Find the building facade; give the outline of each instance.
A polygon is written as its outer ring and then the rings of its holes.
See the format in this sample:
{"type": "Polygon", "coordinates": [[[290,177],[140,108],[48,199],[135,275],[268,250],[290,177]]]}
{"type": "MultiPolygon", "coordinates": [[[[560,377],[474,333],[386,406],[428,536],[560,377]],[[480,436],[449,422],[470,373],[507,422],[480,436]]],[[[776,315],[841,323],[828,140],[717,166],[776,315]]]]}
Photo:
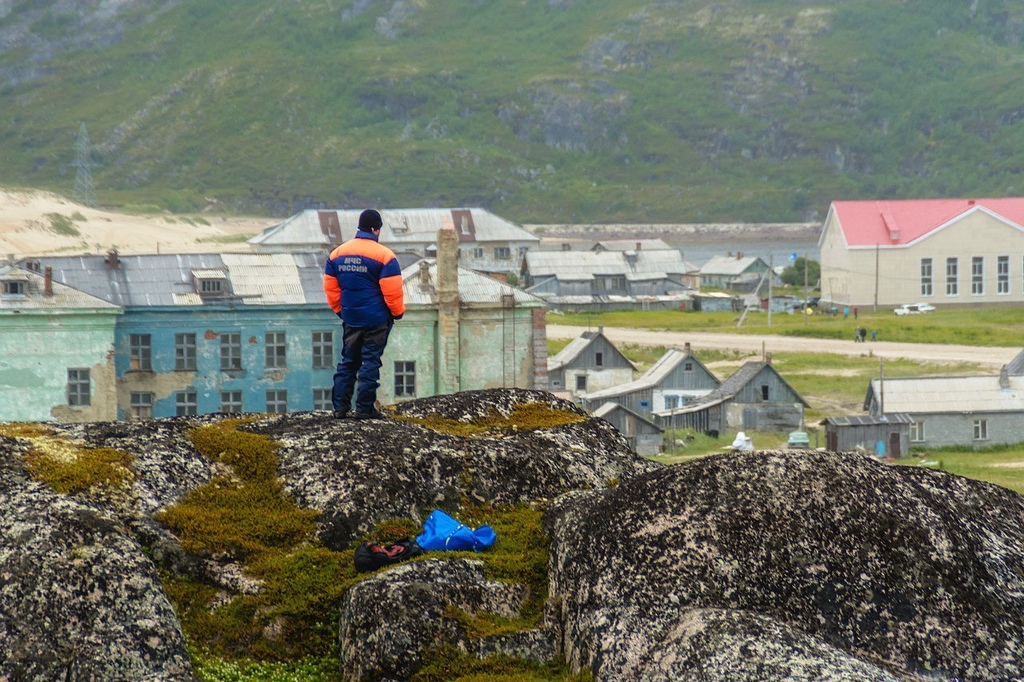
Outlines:
{"type": "MultiPolygon", "coordinates": [[[[454,230],[457,238],[458,260],[460,267],[485,273],[504,279],[519,272],[522,259],[528,251],[537,247],[541,240],[518,226],[481,208],[440,208],[436,209],[380,209],[383,222],[379,240],[397,254],[408,253],[416,258],[437,257],[437,231],[444,229],[454,230]]],[[[329,252],[337,245],[355,236],[360,210],[310,210],[302,212],[266,229],[262,234],[248,240],[254,251],[262,253],[303,252],[329,252]]]]}
{"type": "Polygon", "coordinates": [[[632,381],[579,395],[581,406],[589,412],[608,402],[616,403],[645,418],[653,420],[653,414],[658,411],[672,409],[703,397],[718,387],[721,383],[713,373],[691,353],[688,345],[683,349],[670,349],[640,377],[632,381]]]}
{"type": "MultiPolygon", "coordinates": [[[[29,270],[47,268],[55,279],[88,293],[110,312],[104,342],[89,352],[109,362],[110,388],[94,392],[94,411],[104,419],[161,417],[190,414],[330,410],[334,371],[341,354],[342,324],[326,304],[322,287],[325,253],[119,255],[113,251],[105,256],[49,257],[29,260],[29,270]]],[[[384,403],[456,391],[500,387],[546,388],[546,333],[543,302],[519,290],[457,265],[457,241],[453,230],[438,235],[439,258],[422,260],[402,273],[408,312],[394,326],[384,357],[378,399],[384,403]]],[[[51,417],[77,421],[75,412],[51,417]]],[[[55,339],[39,346],[52,349],[55,339]]]]}
{"type": "Polygon", "coordinates": [[[549,389],[556,392],[565,392],[572,398],[589,391],[594,391],[622,384],[631,381],[637,371],[636,366],[603,334],[603,328],[599,327],[597,331],[585,331],[555,355],[549,358],[547,364],[549,389]]]}
{"type": "Polygon", "coordinates": [[[11,265],[0,266],[0,421],[108,421],[116,418],[115,401],[116,387],[114,355],[115,327],[123,311],[120,307],[53,281],[51,271],[36,272],[11,265]]]}
{"type": "Polygon", "coordinates": [[[822,300],[841,305],[890,307],[923,301],[934,305],[1021,304],[1024,297],[1024,198],[998,199],[955,199],[835,202],[831,205],[819,240],[822,300]]]}
{"type": "Polygon", "coordinates": [[[908,414],[913,422],[909,428],[909,446],[925,447],[962,446],[977,449],[998,445],[1024,443],[1024,376],[1008,365],[998,375],[984,376],[938,377],[875,379],[870,381],[863,408],[874,418],[895,412],[908,414]]]}

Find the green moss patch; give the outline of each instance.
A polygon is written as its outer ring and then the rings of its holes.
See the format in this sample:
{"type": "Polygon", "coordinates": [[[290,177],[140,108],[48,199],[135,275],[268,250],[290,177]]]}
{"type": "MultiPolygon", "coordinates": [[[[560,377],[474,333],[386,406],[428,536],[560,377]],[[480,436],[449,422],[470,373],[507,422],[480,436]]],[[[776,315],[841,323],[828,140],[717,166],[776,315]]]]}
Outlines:
{"type": "MultiPolygon", "coordinates": [[[[263,582],[259,593],[226,599],[216,587],[165,572],[163,582],[188,638],[198,674],[205,680],[304,680],[334,682],[337,678],[337,628],[339,600],[348,588],[366,576],[355,572],[352,548],[341,552],[326,549],[315,540],[315,513],[297,508],[285,495],[276,478],[277,446],[265,437],[235,430],[242,421],[231,420],[195,429],[190,436],[197,449],[207,458],[233,466],[235,477],[221,476],[200,487],[159,516],[178,534],[184,547],[201,555],[237,558],[248,575],[263,582]]],[[[543,510],[526,505],[511,507],[464,506],[455,513],[468,526],[490,525],[499,536],[495,546],[484,552],[428,552],[418,559],[470,557],[482,560],[487,578],[526,585],[528,595],[520,618],[509,619],[483,613],[471,615],[453,609],[453,615],[476,637],[539,627],[547,594],[548,543],[540,525],[543,510]]],[[[500,657],[481,662],[474,658],[438,652],[421,679],[555,680],[573,679],[557,668],[500,657]]],[[[385,520],[360,541],[387,543],[417,535],[423,527],[411,519],[385,520]]],[[[559,421],[566,415],[576,421],[581,417],[544,408],[531,423],[559,421]]],[[[496,416],[485,421],[491,425],[509,422],[496,416]]]]}
{"type": "Polygon", "coordinates": [[[452,647],[446,647],[442,650],[428,655],[421,670],[411,678],[412,682],[542,682],[556,680],[567,682],[590,682],[594,678],[588,673],[573,675],[568,673],[564,664],[560,663],[542,664],[501,655],[491,657],[481,660],[459,651],[452,647]]]}
{"type": "Polygon", "coordinates": [[[132,456],[118,450],[107,448],[85,449],[73,451],[70,456],[55,454],[52,449],[43,447],[30,450],[24,459],[27,470],[34,479],[44,482],[57,492],[65,494],[75,494],[93,490],[120,488],[134,481],[135,476],[132,466],[134,460],[132,456]]]}
{"type": "Polygon", "coordinates": [[[544,428],[551,428],[585,421],[588,417],[572,412],[553,408],[546,403],[533,402],[516,405],[509,416],[505,416],[492,408],[487,415],[467,421],[463,421],[431,416],[423,418],[398,415],[396,419],[415,423],[432,430],[452,435],[464,437],[485,436],[494,432],[503,432],[526,431],[544,428]]]}

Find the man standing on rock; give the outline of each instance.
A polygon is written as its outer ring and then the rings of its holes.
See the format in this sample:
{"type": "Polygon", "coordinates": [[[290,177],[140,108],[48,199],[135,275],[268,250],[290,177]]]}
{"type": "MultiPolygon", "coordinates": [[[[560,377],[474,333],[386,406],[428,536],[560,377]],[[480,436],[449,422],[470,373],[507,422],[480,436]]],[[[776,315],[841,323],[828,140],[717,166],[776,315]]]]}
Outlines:
{"type": "Polygon", "coordinates": [[[378,242],[383,220],[377,210],[368,209],[361,212],[355,237],[334,249],[327,259],[323,283],[328,305],[343,321],[343,340],[342,359],[334,376],[332,399],[335,418],[346,418],[350,410],[354,390],[358,379],[354,419],[374,419],[384,417],[375,406],[383,353],[394,321],[404,316],[405,308],[400,266],[393,252],[378,242]]]}

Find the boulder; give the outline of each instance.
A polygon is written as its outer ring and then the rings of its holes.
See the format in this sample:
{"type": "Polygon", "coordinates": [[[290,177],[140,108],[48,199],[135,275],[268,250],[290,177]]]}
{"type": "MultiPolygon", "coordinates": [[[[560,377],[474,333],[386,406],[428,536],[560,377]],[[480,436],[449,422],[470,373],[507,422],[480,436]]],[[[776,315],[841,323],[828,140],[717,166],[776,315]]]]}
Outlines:
{"type": "Polygon", "coordinates": [[[476,653],[506,653],[546,660],[554,654],[551,638],[539,632],[471,639],[461,624],[450,614],[453,607],[471,615],[482,611],[507,618],[517,617],[526,595],[524,586],[485,580],[482,561],[463,559],[429,559],[395,566],[386,571],[375,574],[349,589],[341,604],[339,649],[343,677],[353,680],[408,679],[422,666],[423,651],[434,650],[446,645],[476,653]]]}
{"type": "Polygon", "coordinates": [[[155,566],[118,516],[98,505],[79,498],[57,494],[44,485],[30,480],[21,465],[22,446],[10,439],[0,438],[0,559],[0,679],[27,682],[50,682],[54,680],[82,680],[172,682],[194,680],[185,643],[174,613],[162,589],[155,566]]]}
{"type": "Polygon", "coordinates": [[[320,538],[329,548],[344,549],[384,519],[409,518],[422,522],[434,507],[457,512],[465,496],[478,503],[513,504],[553,498],[568,490],[602,488],[612,482],[660,467],[632,451],[621,434],[608,422],[590,417],[576,406],[547,392],[522,389],[494,389],[431,397],[398,404],[395,419],[371,421],[336,420],[323,413],[295,413],[263,419],[243,428],[267,435],[281,444],[279,470],[287,490],[300,506],[321,511],[320,538]],[[467,424],[474,419],[495,415],[509,416],[517,406],[538,403],[579,418],[578,422],[542,428],[521,429],[505,428],[475,435],[452,435],[423,424],[450,422],[467,424]]]}
{"type": "Polygon", "coordinates": [[[554,503],[544,521],[551,540],[550,593],[559,606],[564,651],[572,670],[590,669],[598,680],[679,679],[710,680],[926,679],[1005,680],[1024,679],[1024,497],[1000,487],[926,469],[892,466],[855,454],[786,451],[722,454],[643,474],[610,489],[565,495],[554,503]]]}

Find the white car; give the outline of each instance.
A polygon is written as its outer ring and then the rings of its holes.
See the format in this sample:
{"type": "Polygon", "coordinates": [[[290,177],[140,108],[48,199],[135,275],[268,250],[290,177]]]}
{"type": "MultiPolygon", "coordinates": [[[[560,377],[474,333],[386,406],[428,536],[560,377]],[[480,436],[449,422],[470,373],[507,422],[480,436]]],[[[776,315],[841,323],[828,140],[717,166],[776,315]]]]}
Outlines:
{"type": "Polygon", "coordinates": [[[931,312],[936,310],[935,306],[927,303],[919,303],[915,304],[908,304],[902,305],[894,309],[896,315],[918,314],[931,312]]]}

